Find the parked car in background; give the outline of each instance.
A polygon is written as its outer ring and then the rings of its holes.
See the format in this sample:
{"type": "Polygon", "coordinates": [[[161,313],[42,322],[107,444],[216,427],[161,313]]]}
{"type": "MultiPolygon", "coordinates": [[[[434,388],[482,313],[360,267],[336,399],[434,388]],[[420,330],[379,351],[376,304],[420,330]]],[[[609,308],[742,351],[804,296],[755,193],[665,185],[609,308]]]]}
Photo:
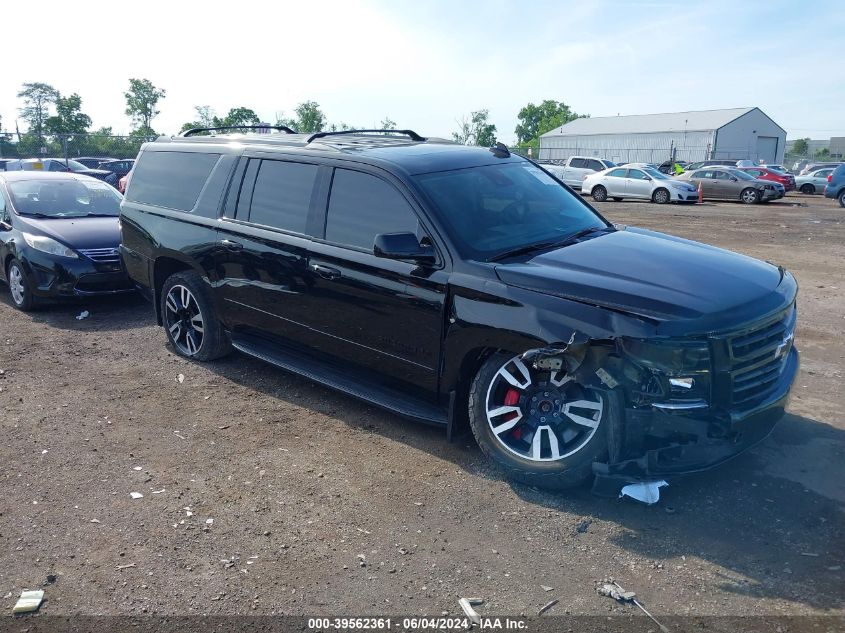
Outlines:
{"type": "Polygon", "coordinates": [[[838,162],[812,162],[807,164],[803,167],[799,173],[799,175],[806,175],[806,174],[821,168],[830,167],[835,168],[844,163],[836,161],[838,162]]]}
{"type": "Polygon", "coordinates": [[[79,174],[29,171],[0,172],[0,277],[8,283],[13,306],[27,312],[44,299],[119,293],[133,291],[133,286],[125,272],[120,257],[119,205],[122,198],[112,187],[101,181],[79,174]]]}
{"type": "Polygon", "coordinates": [[[828,178],[834,171],[835,167],[825,167],[827,168],[818,169],[807,174],[795,177],[796,188],[803,193],[809,195],[817,193],[823,193],[825,188],[828,183],[828,178]]]}
{"type": "Polygon", "coordinates": [[[711,159],[713,160],[700,161],[688,164],[685,169],[685,171],[689,171],[698,169],[709,166],[716,166],[735,167],[738,161],[734,159],[711,159]]]}
{"type": "Polygon", "coordinates": [[[121,194],[125,194],[130,178],[131,180],[132,171],[131,171],[119,179],[118,186],[118,190],[121,194]]]}
{"type": "Polygon", "coordinates": [[[130,172],[134,164],[134,159],[122,159],[118,160],[112,160],[99,163],[98,168],[104,170],[114,173],[117,181],[130,172]]]}
{"type": "Polygon", "coordinates": [[[573,156],[566,159],[563,165],[544,165],[544,168],[561,180],[566,184],[575,189],[581,189],[581,185],[584,178],[592,174],[617,165],[609,160],[590,157],[585,157],[573,156]]]}
{"type": "Polygon", "coordinates": [[[682,173],[688,164],[686,161],[664,161],[657,168],[662,174],[675,175],[682,173]]]}
{"type": "Polygon", "coordinates": [[[626,198],[650,200],[658,204],[664,204],[670,202],[679,202],[694,203],[698,201],[698,194],[695,186],[668,176],[655,169],[648,167],[628,167],[615,167],[587,176],[582,183],[582,193],[588,193],[598,202],[606,201],[609,197],[616,201],[620,201],[626,198]]]}
{"type": "Polygon", "coordinates": [[[0,158],[0,171],[6,171],[6,165],[16,159],[6,158],[0,158]]]}
{"type": "Polygon", "coordinates": [[[785,173],[791,173],[785,166],[777,164],[761,164],[760,167],[771,169],[785,173]]]}
{"type": "Polygon", "coordinates": [[[118,159],[110,157],[80,157],[73,159],[77,162],[81,163],[89,168],[96,169],[100,164],[100,163],[112,161],[118,159]]]}
{"type": "Polygon", "coordinates": [[[683,180],[692,183],[696,188],[701,184],[702,198],[707,199],[738,200],[746,204],[752,204],[760,202],[767,202],[781,198],[785,195],[784,187],[778,183],[756,179],[742,171],[723,167],[705,167],[705,168],[689,171],[677,176],[677,180],[683,180]]]}
{"type": "Polygon", "coordinates": [[[786,192],[792,191],[796,189],[796,181],[793,175],[778,171],[767,167],[759,166],[755,167],[746,167],[736,168],[742,171],[757,179],[777,182],[784,186],[786,192]]]}
{"type": "MultiPolygon", "coordinates": [[[[109,171],[100,169],[92,169],[72,159],[56,158],[45,158],[41,159],[34,158],[30,159],[20,159],[9,162],[6,166],[6,171],[25,171],[48,172],[70,172],[88,176],[106,181],[113,173],[109,171]]],[[[116,186],[116,178],[114,183],[116,186]]]]}
{"type": "Polygon", "coordinates": [[[397,413],[457,433],[466,419],[482,451],[514,479],[549,488],[567,488],[596,475],[614,497],[625,482],[648,481],[716,465],[764,439],[781,416],[799,364],[793,341],[797,284],[790,273],[774,265],[703,244],[647,230],[613,225],[548,173],[499,144],[489,149],[428,140],[411,131],[375,135],[352,131],[164,138],[143,145],[121,208],[122,252],[129,273],[151,302],[173,352],[195,361],[210,361],[236,350],[397,413]]]}
{"type": "Polygon", "coordinates": [[[825,197],[830,198],[837,199],[842,207],[845,208],[845,164],[841,164],[827,177],[828,182],[825,188],[824,193],[825,197]]]}

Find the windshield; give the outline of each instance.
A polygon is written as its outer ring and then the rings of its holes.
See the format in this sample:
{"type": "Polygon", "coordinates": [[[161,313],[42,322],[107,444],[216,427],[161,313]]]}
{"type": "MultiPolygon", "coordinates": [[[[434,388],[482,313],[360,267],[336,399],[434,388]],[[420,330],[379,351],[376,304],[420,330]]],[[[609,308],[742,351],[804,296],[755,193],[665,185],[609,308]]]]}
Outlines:
{"type": "Polygon", "coordinates": [[[467,259],[490,260],[503,253],[525,246],[561,241],[574,234],[589,228],[607,228],[606,223],[564,187],[540,169],[528,162],[517,162],[418,175],[415,180],[439,210],[445,225],[460,252],[467,259]]]}
{"type": "Polygon", "coordinates": [[[670,178],[666,175],[653,168],[649,167],[642,168],[642,170],[650,176],[656,179],[664,180],[670,180],[670,178]]]}
{"type": "Polygon", "coordinates": [[[743,171],[739,170],[725,170],[732,175],[737,177],[742,180],[755,180],[755,178],[747,173],[743,171]]]}
{"type": "Polygon", "coordinates": [[[8,182],[8,188],[14,208],[21,215],[41,216],[59,218],[85,217],[90,215],[99,216],[118,216],[121,197],[110,185],[99,181],[85,182],[69,178],[52,180],[40,179],[8,182]]]}

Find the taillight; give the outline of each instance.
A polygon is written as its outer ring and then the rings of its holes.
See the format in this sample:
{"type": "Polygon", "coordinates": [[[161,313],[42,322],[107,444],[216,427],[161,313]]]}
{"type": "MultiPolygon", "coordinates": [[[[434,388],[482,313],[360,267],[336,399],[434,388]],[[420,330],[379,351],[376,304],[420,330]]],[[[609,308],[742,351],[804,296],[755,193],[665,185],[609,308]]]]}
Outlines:
{"type": "Polygon", "coordinates": [[[832,182],[832,174],[831,174],[827,176],[827,182],[832,182]]]}

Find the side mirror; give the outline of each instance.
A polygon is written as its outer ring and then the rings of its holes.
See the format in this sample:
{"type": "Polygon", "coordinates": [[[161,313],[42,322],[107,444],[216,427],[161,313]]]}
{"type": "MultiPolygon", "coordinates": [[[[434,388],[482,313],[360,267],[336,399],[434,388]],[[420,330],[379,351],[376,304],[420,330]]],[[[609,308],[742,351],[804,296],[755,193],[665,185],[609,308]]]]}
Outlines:
{"type": "Polygon", "coordinates": [[[738,182],[738,178],[733,176],[732,175],[731,180],[734,182],[738,182]]]}
{"type": "Polygon", "coordinates": [[[645,180],[650,181],[653,179],[649,176],[647,176],[646,175],[645,180]]]}
{"type": "Polygon", "coordinates": [[[431,263],[435,261],[435,253],[432,245],[421,245],[419,240],[413,232],[400,233],[378,234],[375,238],[373,251],[376,257],[398,260],[409,260],[424,263],[431,263]]]}

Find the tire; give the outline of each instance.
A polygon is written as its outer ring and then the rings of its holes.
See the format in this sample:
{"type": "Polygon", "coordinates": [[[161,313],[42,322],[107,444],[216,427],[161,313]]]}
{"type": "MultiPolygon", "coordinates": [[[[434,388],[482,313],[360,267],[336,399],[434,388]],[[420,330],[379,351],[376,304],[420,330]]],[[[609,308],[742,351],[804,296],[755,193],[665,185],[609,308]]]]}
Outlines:
{"type": "Polygon", "coordinates": [[[657,204],[667,204],[671,199],[670,194],[668,190],[663,188],[658,188],[652,195],[652,201],[657,204]]]}
{"type": "Polygon", "coordinates": [[[613,197],[613,200],[616,202],[622,202],[623,200],[623,198],[621,197],[613,197]]]}
{"type": "Polygon", "coordinates": [[[841,207],[845,208],[845,190],[844,190],[839,193],[838,199],[841,207]]]}
{"type": "Polygon", "coordinates": [[[740,200],[745,204],[754,204],[759,202],[760,197],[759,193],[756,189],[750,188],[743,189],[740,195],[740,200]]]}
{"type": "Polygon", "coordinates": [[[593,188],[591,194],[594,200],[598,202],[603,202],[607,200],[608,196],[607,191],[605,187],[601,185],[597,185],[597,186],[593,188]]]}
{"type": "Polygon", "coordinates": [[[498,353],[488,358],[479,370],[471,385],[468,400],[468,410],[471,429],[482,452],[505,471],[509,478],[529,485],[560,490],[577,486],[591,478],[593,462],[604,458],[607,452],[607,431],[612,416],[622,415],[618,399],[598,390],[587,389],[565,376],[535,370],[521,361],[518,356],[498,353]],[[524,386],[520,389],[505,374],[524,386]],[[508,409],[492,416],[487,413],[508,409]],[[494,426],[507,428],[495,432],[494,426]]]}
{"type": "Polygon", "coordinates": [[[802,185],[800,189],[801,193],[808,195],[811,195],[815,193],[815,186],[809,183],[805,183],[807,184],[802,185]]]}
{"type": "Polygon", "coordinates": [[[9,264],[6,273],[6,278],[8,282],[12,304],[19,310],[26,312],[33,310],[36,303],[31,291],[31,283],[22,266],[19,260],[13,258],[9,264]]]}
{"type": "Polygon", "coordinates": [[[162,320],[169,343],[178,355],[198,361],[210,361],[224,356],[231,351],[231,341],[215,314],[213,302],[208,286],[198,274],[192,271],[183,271],[171,275],[161,288],[160,305],[162,320]]]}

